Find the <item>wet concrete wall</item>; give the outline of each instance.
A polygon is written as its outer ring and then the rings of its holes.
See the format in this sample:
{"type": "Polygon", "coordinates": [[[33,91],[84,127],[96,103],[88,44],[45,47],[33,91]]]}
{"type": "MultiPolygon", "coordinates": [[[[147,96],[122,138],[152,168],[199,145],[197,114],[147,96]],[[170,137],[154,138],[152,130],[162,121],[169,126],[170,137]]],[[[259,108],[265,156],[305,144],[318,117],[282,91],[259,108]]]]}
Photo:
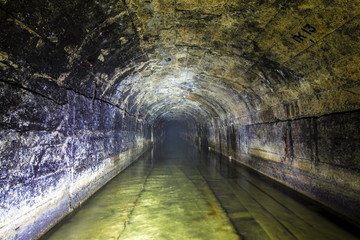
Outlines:
{"type": "Polygon", "coordinates": [[[360,214],[359,209],[360,204],[359,197],[360,191],[359,186],[360,154],[359,130],[360,122],[359,111],[334,114],[319,117],[312,117],[294,120],[246,125],[232,125],[228,127],[219,129],[212,128],[208,137],[208,147],[248,166],[310,197],[359,221],[360,214]]]}

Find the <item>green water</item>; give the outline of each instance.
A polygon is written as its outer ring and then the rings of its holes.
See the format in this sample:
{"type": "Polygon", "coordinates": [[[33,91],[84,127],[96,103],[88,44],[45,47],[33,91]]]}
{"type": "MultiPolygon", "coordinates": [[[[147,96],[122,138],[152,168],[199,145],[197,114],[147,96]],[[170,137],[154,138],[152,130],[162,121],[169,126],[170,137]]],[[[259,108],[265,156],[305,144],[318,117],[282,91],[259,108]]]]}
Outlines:
{"type": "Polygon", "coordinates": [[[142,240],[153,239],[157,240],[214,239],[224,240],[241,239],[253,239],[257,240],[270,239],[328,239],[358,239],[353,232],[355,228],[347,229],[348,224],[309,200],[297,195],[235,163],[230,163],[219,155],[199,152],[194,148],[178,143],[168,143],[145,155],[123,172],[116,177],[85,203],[78,211],[67,218],[41,239],[62,240],[88,240],[125,239],[142,240]]]}

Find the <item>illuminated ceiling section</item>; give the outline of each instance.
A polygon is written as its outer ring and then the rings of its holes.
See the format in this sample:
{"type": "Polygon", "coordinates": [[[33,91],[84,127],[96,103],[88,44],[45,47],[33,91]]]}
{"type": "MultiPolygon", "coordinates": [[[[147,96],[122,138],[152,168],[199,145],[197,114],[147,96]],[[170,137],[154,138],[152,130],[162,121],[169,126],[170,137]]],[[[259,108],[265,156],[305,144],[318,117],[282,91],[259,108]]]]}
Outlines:
{"type": "Polygon", "coordinates": [[[111,97],[112,102],[116,102],[131,113],[150,122],[160,118],[174,119],[189,116],[203,122],[210,118],[237,124],[245,124],[325,114],[331,111],[342,111],[354,109],[358,106],[358,97],[350,92],[358,92],[356,84],[359,74],[359,69],[351,66],[355,64],[351,56],[359,52],[359,41],[347,37],[344,32],[356,34],[349,30],[359,22],[359,1],[338,2],[317,1],[236,1],[182,0],[172,1],[156,0],[152,1],[134,0],[127,0],[128,14],[133,16],[134,27],[140,38],[140,45],[146,60],[139,64],[131,63],[118,74],[114,75],[110,82],[116,82],[117,77],[123,77],[125,72],[131,72],[119,85],[111,97]],[[344,78],[345,69],[314,68],[311,66],[340,66],[338,60],[352,70],[351,74],[344,78]],[[348,38],[341,48],[354,54],[343,55],[336,44],[341,38],[348,38]],[[334,104],[334,96],[342,102],[334,104]],[[324,47],[333,50],[322,51],[324,47]]]}

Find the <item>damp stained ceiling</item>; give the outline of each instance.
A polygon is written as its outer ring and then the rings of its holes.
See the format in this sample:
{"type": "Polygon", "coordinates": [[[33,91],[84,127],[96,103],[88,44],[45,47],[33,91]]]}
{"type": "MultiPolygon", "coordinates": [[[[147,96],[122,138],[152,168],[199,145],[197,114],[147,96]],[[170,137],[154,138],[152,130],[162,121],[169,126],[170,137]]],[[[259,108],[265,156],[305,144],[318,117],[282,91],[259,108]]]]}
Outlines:
{"type": "MultiPolygon", "coordinates": [[[[23,74],[22,86],[33,88],[34,82],[39,80],[51,82],[89,97],[115,105],[123,111],[149,123],[174,119],[190,120],[199,123],[249,124],[324,115],[333,112],[350,111],[359,108],[360,98],[359,71],[360,33],[359,22],[360,0],[314,0],[296,1],[274,0],[181,0],[65,1],[58,3],[54,1],[25,1],[1,0],[0,5],[3,28],[1,43],[3,47],[0,53],[0,67],[7,79],[18,79],[14,74],[23,74]],[[15,33],[17,44],[11,42],[15,33]],[[24,49],[17,49],[19,44],[23,45],[24,49]]],[[[53,100],[61,101],[54,95],[53,100]]]]}

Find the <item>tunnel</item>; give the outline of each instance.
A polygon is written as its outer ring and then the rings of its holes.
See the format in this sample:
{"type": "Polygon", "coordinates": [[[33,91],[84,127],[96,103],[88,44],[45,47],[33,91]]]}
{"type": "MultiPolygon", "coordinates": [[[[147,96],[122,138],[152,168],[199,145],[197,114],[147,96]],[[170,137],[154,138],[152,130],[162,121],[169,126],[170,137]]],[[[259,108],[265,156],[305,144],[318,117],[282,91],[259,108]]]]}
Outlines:
{"type": "Polygon", "coordinates": [[[0,192],[0,239],[37,239],[85,203],[103,186],[137,162],[136,160],[156,149],[166,150],[166,142],[183,140],[194,151],[206,156],[217,154],[225,161],[235,163],[301,195],[318,203],[341,217],[349,225],[360,226],[360,66],[360,17],[360,0],[267,0],[86,0],[0,0],[0,192]]]}

